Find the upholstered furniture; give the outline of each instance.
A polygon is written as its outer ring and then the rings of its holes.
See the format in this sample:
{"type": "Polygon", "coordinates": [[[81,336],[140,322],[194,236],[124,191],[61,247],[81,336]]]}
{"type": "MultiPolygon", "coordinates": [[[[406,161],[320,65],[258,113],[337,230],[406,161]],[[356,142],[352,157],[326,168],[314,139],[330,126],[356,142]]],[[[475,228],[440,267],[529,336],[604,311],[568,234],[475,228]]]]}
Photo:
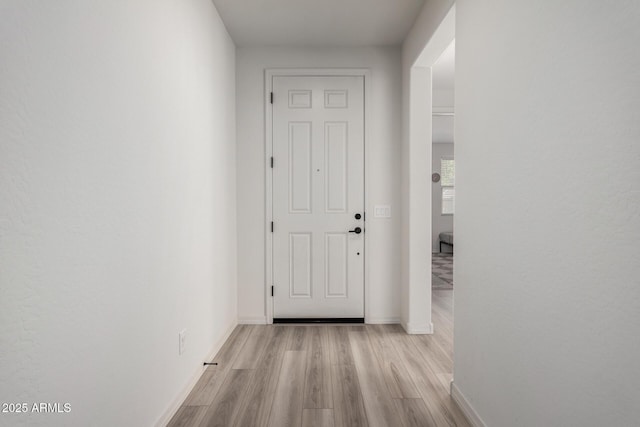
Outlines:
{"type": "Polygon", "coordinates": [[[439,234],[439,238],[440,252],[442,252],[442,244],[444,243],[451,246],[453,249],[453,242],[454,238],[452,230],[451,232],[442,232],[439,234]]]}

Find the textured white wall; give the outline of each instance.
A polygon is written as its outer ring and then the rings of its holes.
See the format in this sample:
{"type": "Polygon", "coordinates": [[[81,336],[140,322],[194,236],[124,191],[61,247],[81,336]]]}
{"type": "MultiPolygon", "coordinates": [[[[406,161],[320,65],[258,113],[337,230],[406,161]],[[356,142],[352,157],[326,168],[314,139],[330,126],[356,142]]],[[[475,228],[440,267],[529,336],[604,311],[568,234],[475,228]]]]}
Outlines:
{"type": "Polygon", "coordinates": [[[569,1],[544,3],[521,0],[457,1],[456,152],[457,169],[455,303],[455,385],[488,426],[633,426],[640,420],[640,341],[637,334],[640,321],[640,140],[640,25],[640,4],[636,1],[600,2],[569,1]]]}
{"type": "Polygon", "coordinates": [[[265,318],[265,204],[264,69],[269,68],[367,68],[371,70],[370,109],[369,139],[366,143],[368,176],[366,187],[368,201],[366,230],[368,242],[369,291],[367,297],[367,318],[371,321],[397,321],[400,316],[399,300],[400,262],[399,256],[400,196],[400,50],[395,48],[298,49],[294,48],[238,48],[237,53],[237,127],[238,239],[238,259],[239,319],[246,322],[264,322],[265,318]],[[392,206],[392,219],[374,219],[372,213],[374,204],[387,204],[392,206]]]}
{"type": "Polygon", "coordinates": [[[235,165],[235,49],[210,0],[142,0],[134,2],[83,2],[65,0],[53,2],[3,1],[0,7],[0,257],[0,402],[70,402],[70,414],[0,415],[0,425],[65,425],[148,426],[160,419],[200,368],[204,359],[236,322],[235,165]],[[178,331],[187,328],[186,352],[178,357],[178,331]]]}
{"type": "MultiPolygon", "coordinates": [[[[442,197],[441,182],[435,183],[431,182],[432,192],[432,252],[439,252],[440,248],[439,241],[439,233],[453,230],[453,215],[442,215],[442,197]]],[[[454,154],[454,144],[450,143],[434,143],[432,146],[432,171],[441,173],[441,158],[446,157],[453,158],[454,154]]],[[[443,252],[451,252],[451,247],[443,244],[443,252]]]]}

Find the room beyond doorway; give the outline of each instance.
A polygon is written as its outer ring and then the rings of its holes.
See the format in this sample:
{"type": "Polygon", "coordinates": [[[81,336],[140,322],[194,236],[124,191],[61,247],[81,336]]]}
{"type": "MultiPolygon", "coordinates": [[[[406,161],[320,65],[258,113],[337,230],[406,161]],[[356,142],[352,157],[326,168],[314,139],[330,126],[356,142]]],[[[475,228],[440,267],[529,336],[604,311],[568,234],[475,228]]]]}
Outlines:
{"type": "Polygon", "coordinates": [[[432,70],[432,181],[432,210],[431,214],[432,232],[432,270],[431,285],[432,289],[445,290],[453,290],[453,265],[454,235],[453,229],[455,210],[455,167],[454,144],[455,96],[455,40],[453,40],[433,65],[432,70]]]}

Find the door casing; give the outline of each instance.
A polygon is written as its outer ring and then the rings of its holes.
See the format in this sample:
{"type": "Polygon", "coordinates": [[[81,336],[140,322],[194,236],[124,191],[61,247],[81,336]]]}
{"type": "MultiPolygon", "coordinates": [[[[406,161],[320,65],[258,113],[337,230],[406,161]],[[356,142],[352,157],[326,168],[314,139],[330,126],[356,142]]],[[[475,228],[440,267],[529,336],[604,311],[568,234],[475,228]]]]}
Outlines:
{"type": "MultiPolygon", "coordinates": [[[[326,69],[322,68],[312,69],[303,68],[299,69],[265,69],[264,96],[265,114],[265,221],[264,227],[265,233],[265,305],[266,323],[273,324],[273,299],[271,292],[273,281],[273,236],[271,230],[273,199],[272,195],[273,179],[271,164],[271,158],[273,154],[272,124],[273,114],[271,99],[271,93],[273,89],[273,76],[315,76],[320,77],[343,76],[362,76],[364,80],[364,198],[365,214],[369,205],[368,200],[368,181],[369,166],[367,145],[369,140],[370,106],[370,70],[365,68],[326,69]]],[[[366,323],[369,316],[369,264],[368,256],[371,239],[368,235],[365,240],[364,261],[364,314],[366,323]]],[[[369,226],[365,222],[365,227],[369,226]]]]}

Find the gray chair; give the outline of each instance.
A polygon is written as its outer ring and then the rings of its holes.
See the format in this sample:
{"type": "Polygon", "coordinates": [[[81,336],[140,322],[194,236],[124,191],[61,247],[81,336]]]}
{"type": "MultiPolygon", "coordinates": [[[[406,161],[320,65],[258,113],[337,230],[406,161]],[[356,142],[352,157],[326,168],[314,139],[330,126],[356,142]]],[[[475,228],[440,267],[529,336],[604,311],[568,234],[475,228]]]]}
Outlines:
{"type": "Polygon", "coordinates": [[[444,243],[451,246],[453,249],[453,242],[454,238],[452,230],[451,232],[441,232],[439,235],[439,242],[440,252],[442,252],[442,244],[444,243]]]}

